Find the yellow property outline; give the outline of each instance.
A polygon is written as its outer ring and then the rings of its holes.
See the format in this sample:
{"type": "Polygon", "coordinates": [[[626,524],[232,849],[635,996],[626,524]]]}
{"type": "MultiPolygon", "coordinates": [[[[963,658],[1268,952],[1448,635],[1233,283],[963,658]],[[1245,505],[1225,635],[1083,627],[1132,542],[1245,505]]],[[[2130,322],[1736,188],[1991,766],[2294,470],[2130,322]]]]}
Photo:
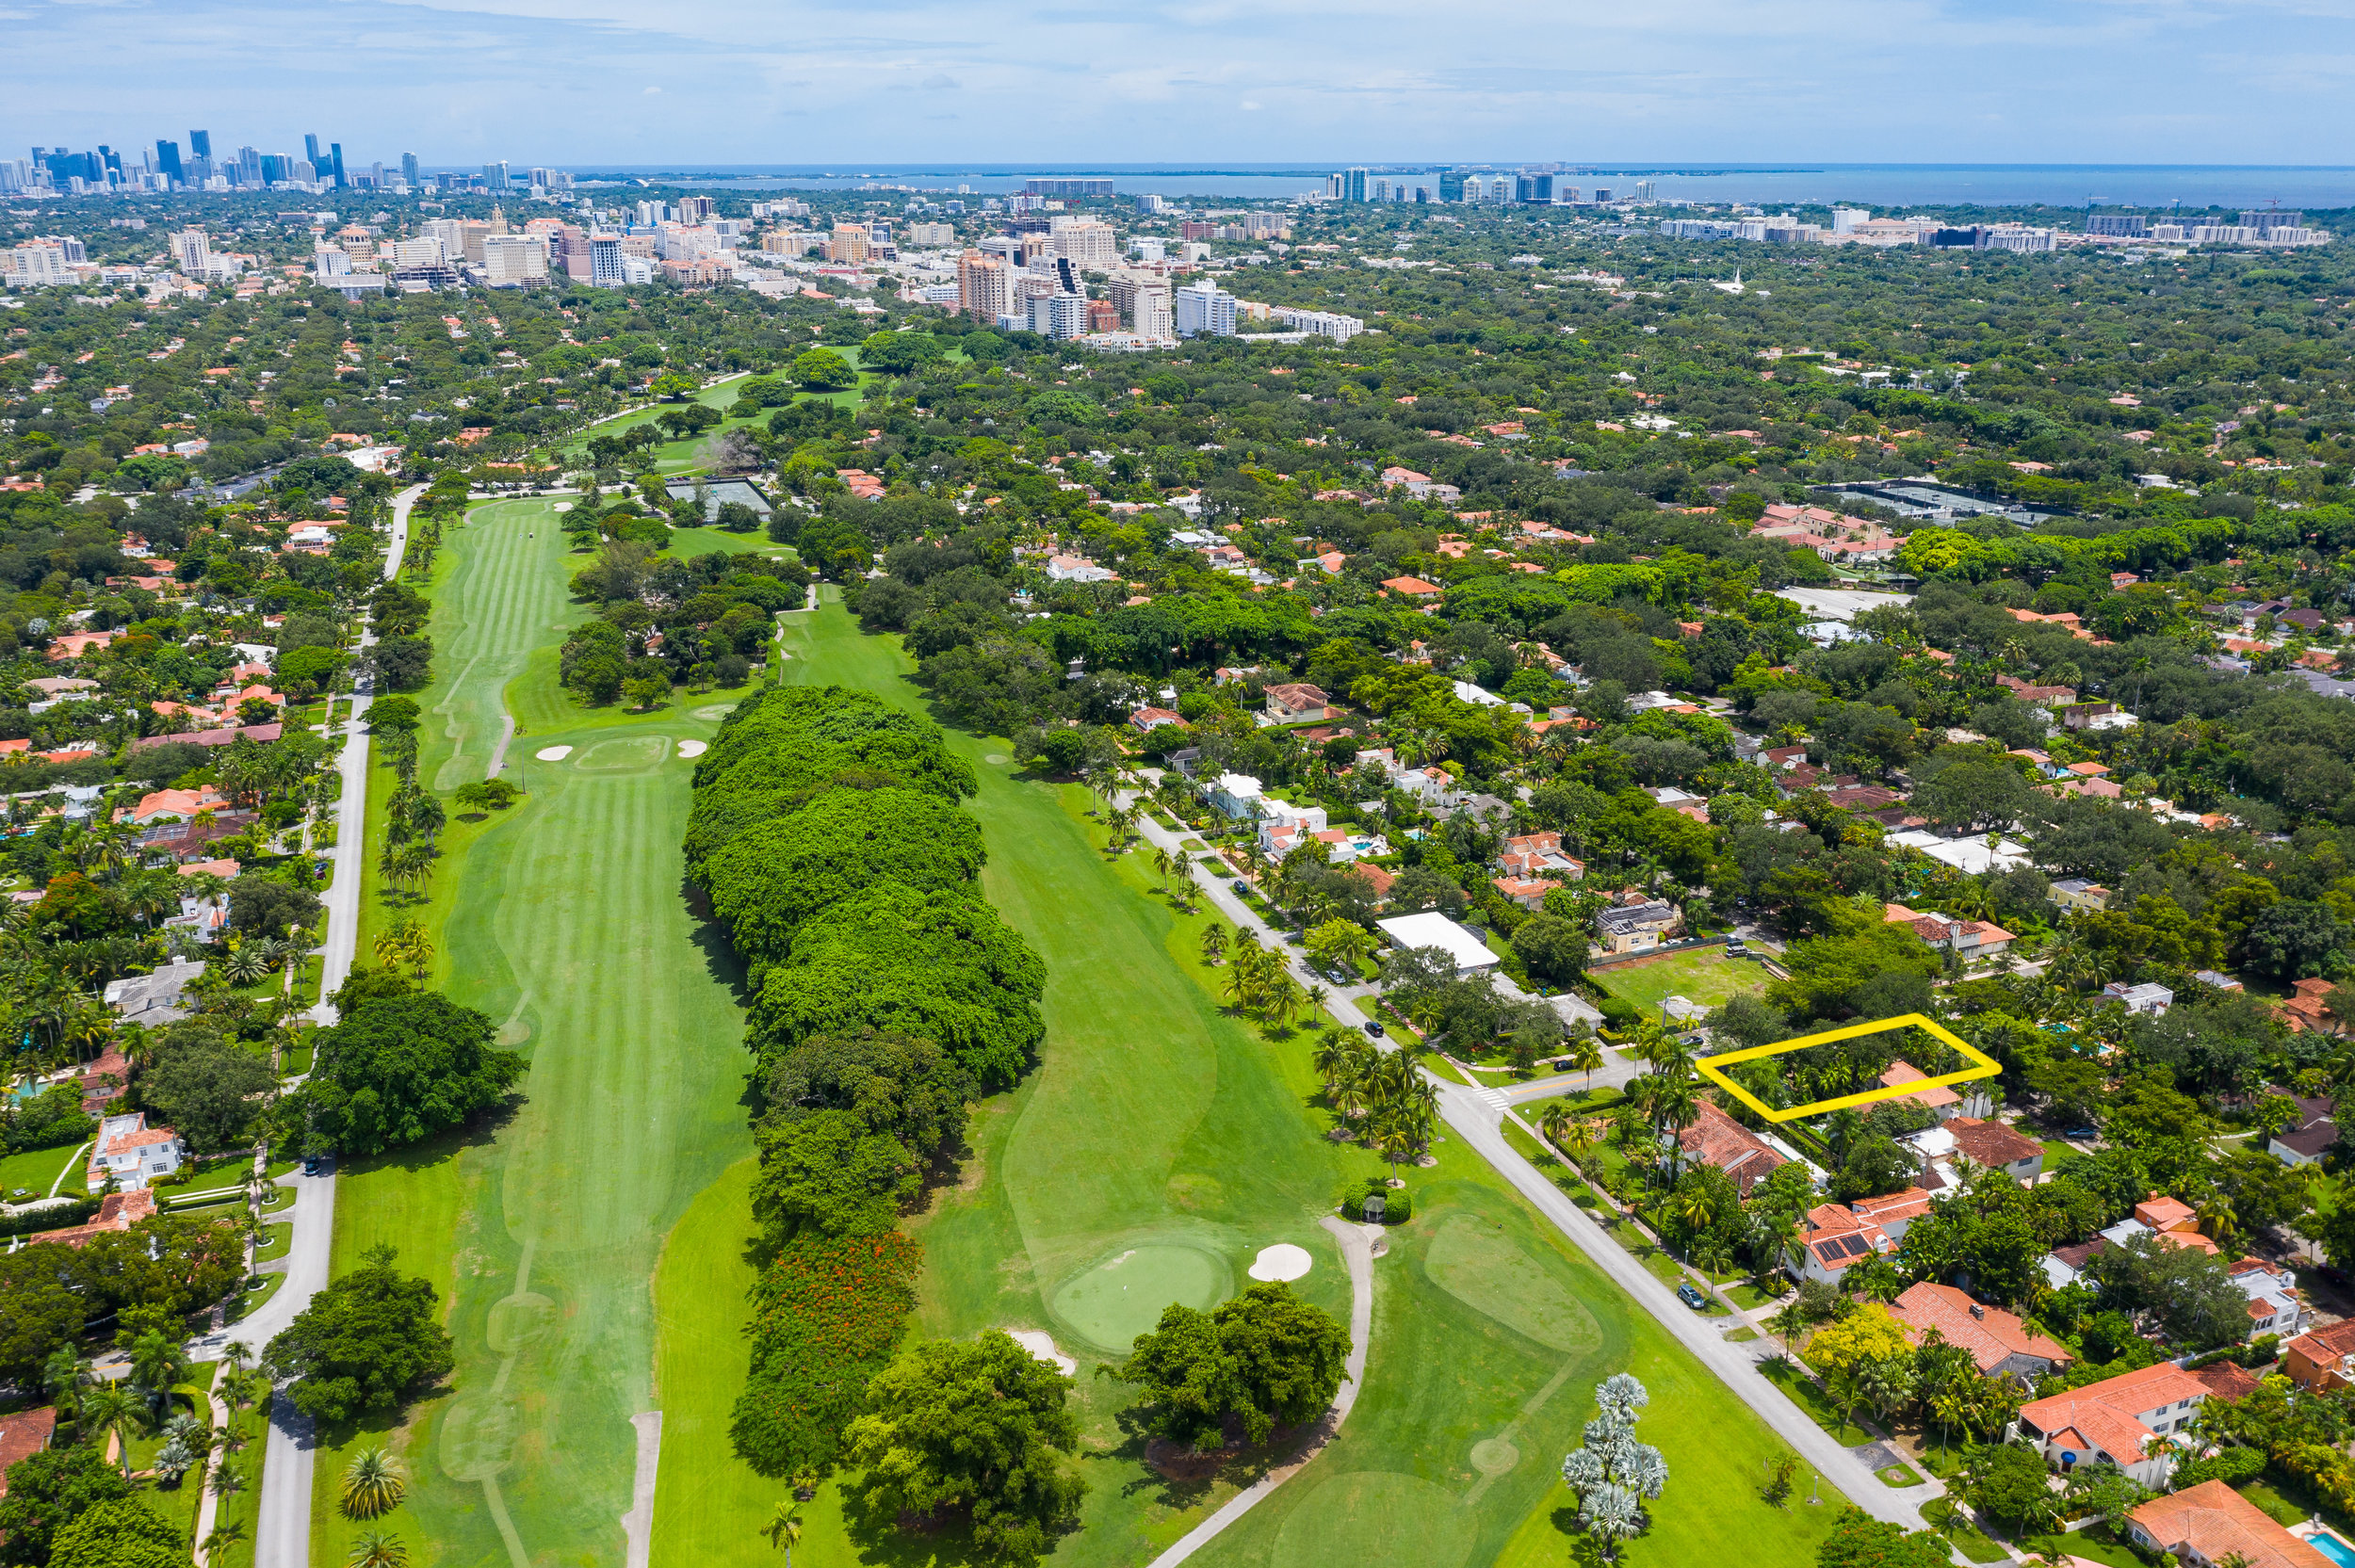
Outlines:
{"type": "Polygon", "coordinates": [[[1780,1123],[1838,1109],[1876,1103],[1919,1092],[1925,1090],[1990,1077],[2000,1073],[2000,1064],[1924,1014],[1908,1013],[1725,1054],[1697,1059],[1695,1065],[1703,1076],[1730,1093],[1771,1123],[1780,1123]],[[1806,1047],[1866,1036],[1906,1026],[1916,1026],[1951,1047],[1975,1065],[1961,1071],[1778,1110],[1768,1107],[1721,1071],[1725,1066],[1772,1057],[1806,1047]]]}

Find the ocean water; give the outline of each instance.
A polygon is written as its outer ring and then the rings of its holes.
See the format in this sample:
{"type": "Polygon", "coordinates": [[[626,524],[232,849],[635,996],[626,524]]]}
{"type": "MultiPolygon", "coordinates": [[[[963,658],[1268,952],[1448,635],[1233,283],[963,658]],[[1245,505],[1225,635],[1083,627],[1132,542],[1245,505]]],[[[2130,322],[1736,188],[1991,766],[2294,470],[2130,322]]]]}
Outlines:
{"type": "MultiPolygon", "coordinates": [[[[1850,203],[1885,211],[1962,204],[2122,207],[2138,210],[2279,207],[2318,211],[2355,207],[2355,167],[2312,166],[1796,164],[1622,164],[1577,166],[1560,178],[1590,194],[1598,186],[1622,195],[1648,180],[1661,199],[1769,205],[1850,203]]],[[[1278,199],[1322,188],[1329,167],[1301,163],[1245,165],[933,165],[625,167],[595,170],[711,189],[850,189],[875,185],[914,186],[930,192],[996,194],[1020,189],[1026,175],[1111,176],[1119,194],[1278,199]]],[[[1436,190],[1437,165],[1369,166],[1371,178],[1436,190]]]]}

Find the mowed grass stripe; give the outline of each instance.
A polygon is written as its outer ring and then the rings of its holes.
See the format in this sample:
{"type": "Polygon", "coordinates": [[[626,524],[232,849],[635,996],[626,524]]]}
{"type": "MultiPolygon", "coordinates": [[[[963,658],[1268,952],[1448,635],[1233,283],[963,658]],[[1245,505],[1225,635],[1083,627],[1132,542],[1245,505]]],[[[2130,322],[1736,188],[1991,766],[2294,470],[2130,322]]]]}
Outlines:
{"type": "MultiPolygon", "coordinates": [[[[707,962],[679,895],[688,769],[671,743],[682,735],[707,738],[714,725],[676,710],[651,718],[571,709],[574,725],[512,747],[507,772],[529,792],[524,803],[457,833],[422,914],[436,938],[448,994],[503,1025],[533,1060],[525,1103],[511,1119],[409,1157],[354,1171],[338,1203],[338,1266],[349,1267],[364,1237],[396,1239],[409,1263],[445,1290],[458,1365],[448,1394],[416,1407],[402,1437],[414,1479],[398,1528],[418,1561],[474,1564],[509,1561],[482,1482],[494,1481],[526,1554],[534,1562],[618,1562],[635,1463],[630,1415],[653,1406],[652,1278],[664,1234],[699,1193],[751,1153],[741,1110],[741,1021],[728,976],[707,962]],[[602,768],[575,766],[604,740],[653,742],[602,768]],[[576,746],[574,760],[542,765],[530,752],[549,743],[576,746]]],[[[480,778],[498,737],[505,691],[581,614],[563,601],[571,562],[544,502],[489,507],[447,538],[433,625],[437,672],[420,771],[435,783],[480,778]]],[[[332,1434],[315,1510],[314,1560],[341,1561],[351,1530],[333,1515],[332,1480],[363,1433],[332,1434]]]]}

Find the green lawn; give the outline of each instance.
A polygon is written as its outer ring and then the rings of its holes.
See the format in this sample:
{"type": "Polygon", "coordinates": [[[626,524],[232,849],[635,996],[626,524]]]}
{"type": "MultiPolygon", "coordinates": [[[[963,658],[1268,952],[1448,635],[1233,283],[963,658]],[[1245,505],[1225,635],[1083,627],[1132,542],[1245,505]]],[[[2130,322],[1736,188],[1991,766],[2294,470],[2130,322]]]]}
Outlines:
{"type": "MultiPolygon", "coordinates": [[[[1235,1279],[1259,1245],[1293,1239],[1318,1259],[1302,1290],[1338,1312],[1347,1295],[1331,1242],[1313,1225],[1343,1174],[1376,1169],[1371,1155],[1327,1143],[1306,1030],[1275,1040],[1226,1012],[1195,943],[1208,915],[1181,916],[1153,896],[1149,862],[1098,851],[1080,789],[1014,781],[1000,742],[951,736],[983,777],[975,810],[992,853],[983,890],[1048,960],[1048,1045],[1041,1072],[977,1116],[969,1177],[916,1227],[927,1250],[918,1329],[945,1336],[994,1326],[1045,1328],[1078,1360],[1087,1527],[1055,1552],[1056,1563],[1141,1564],[1228,1495],[1230,1485],[1179,1486],[1147,1472],[1119,1417],[1126,1391],[1091,1374],[1120,1348],[1107,1297],[1090,1285],[1106,1259],[1155,1248],[1164,1276],[1235,1279]]],[[[1372,1557],[1433,1564],[1558,1564],[1568,1556],[1557,1464],[1592,1412],[1591,1388],[1613,1370],[1632,1369],[1653,1391],[1646,1428],[1697,1506],[1669,1510],[1625,1559],[1641,1566],[1729,1559],[1805,1568],[1837,1506],[1774,1511],[1755,1496],[1766,1462],[1782,1450],[1764,1428],[1460,1144],[1441,1142],[1437,1166],[1410,1173],[1418,1218],[1389,1232],[1389,1254],[1378,1264],[1373,1348],[1365,1391],[1333,1447],[1197,1556],[1203,1565],[1357,1563],[1372,1557]]],[[[674,1510],[658,1495],[657,1564],[762,1560],[743,1547],[778,1494],[715,1474],[716,1444],[666,1427],[664,1475],[681,1443],[702,1490],[674,1510]]],[[[834,606],[788,622],[787,677],[862,685],[915,704],[894,641],[867,638],[834,606]]],[[[809,1508],[802,1554],[817,1563],[949,1564],[962,1560],[954,1534],[851,1542],[830,1485],[809,1508]]],[[[664,1323],[665,1406],[717,1412],[670,1380],[673,1360],[733,1380],[743,1353],[724,1341],[741,1308],[713,1306],[711,1324],[664,1323]]],[[[682,1226],[663,1274],[686,1256],[682,1226]]],[[[676,1264],[683,1279],[724,1282],[676,1264]]]]}
{"type": "Polygon", "coordinates": [[[79,1156],[85,1145],[28,1151],[0,1158],[0,1198],[24,1202],[14,1195],[19,1188],[29,1189],[30,1196],[46,1198],[61,1173],[67,1173],[66,1183],[58,1188],[58,1196],[84,1196],[81,1173],[86,1168],[79,1156]]]}
{"type": "Polygon", "coordinates": [[[1634,1005],[1649,1019],[1658,1021],[1663,999],[1675,994],[1706,1007],[1717,1007],[1735,994],[1762,992],[1767,978],[1756,962],[1729,960],[1720,946],[1687,950],[1593,970],[1593,978],[1610,994],[1634,1005]]]}
{"type": "Polygon", "coordinates": [[[1844,1420],[1832,1406],[1823,1389],[1785,1361],[1765,1362],[1761,1370],[1827,1432],[1832,1433],[1843,1446],[1851,1447],[1875,1441],[1875,1435],[1852,1421],[1844,1420]]]}
{"type": "Polygon", "coordinates": [[[2144,1560],[2103,1526],[2097,1525],[2078,1532],[2022,1538],[2016,1544],[2022,1552],[2030,1554],[2051,1551],[2115,1568],[2144,1568],[2144,1560]]]}
{"type": "MultiPolygon", "coordinates": [[[[681,899],[679,844],[690,799],[678,741],[709,737],[725,695],[642,716],[578,709],[554,687],[554,649],[584,612],[565,596],[572,561],[548,501],[486,504],[448,536],[432,591],[436,678],[424,692],[420,778],[442,792],[483,776],[510,707],[524,722],[502,774],[527,789],[526,800],[476,825],[453,821],[427,903],[399,911],[368,897],[366,933],[408,913],[423,919],[436,939],[435,984],[497,1021],[501,1039],[532,1059],[521,1108],[435,1144],[348,1167],[338,1196],[334,1263],[342,1270],[381,1239],[444,1295],[458,1364],[447,1392],[415,1406],[394,1440],[414,1477],[400,1532],[425,1562],[618,1562],[635,1466],[631,1415],[656,1408],[653,1280],[667,1232],[705,1189],[748,1155],[736,970],[681,899]],[[539,762],[534,752],[571,745],[563,761],[539,762]]],[[[313,1515],[313,1561],[341,1561],[356,1530],[332,1510],[333,1486],[349,1451],[383,1435],[365,1427],[326,1432],[313,1515]]]]}

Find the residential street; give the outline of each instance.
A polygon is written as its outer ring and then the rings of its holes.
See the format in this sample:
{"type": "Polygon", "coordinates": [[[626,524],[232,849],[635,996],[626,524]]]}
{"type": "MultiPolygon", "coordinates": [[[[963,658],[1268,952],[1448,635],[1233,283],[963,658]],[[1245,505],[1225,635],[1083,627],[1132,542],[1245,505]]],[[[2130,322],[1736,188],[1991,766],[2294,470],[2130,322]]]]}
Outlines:
{"type": "MultiPolygon", "coordinates": [[[[344,729],[337,843],[333,850],[333,877],[326,898],[327,917],[320,999],[312,1015],[321,1025],[335,1022],[335,1010],[324,999],[349,973],[356,954],[362,887],[365,879],[365,827],[368,741],[360,722],[372,695],[365,685],[359,687],[344,729]]],[[[307,1568],[314,1464],[310,1422],[296,1412],[282,1390],[273,1399],[255,1537],[255,1568],[307,1568]]],[[[279,1181],[297,1189],[285,1282],[268,1302],[246,1321],[190,1349],[197,1359],[218,1359],[220,1345],[234,1336],[259,1354],[272,1335],[285,1328],[330,1279],[335,1177],[332,1164],[315,1178],[292,1172],[279,1181]]],[[[406,543],[410,510],[425,487],[415,485],[395,497],[383,574],[388,581],[397,574],[406,543]]],[[[372,630],[364,630],[358,647],[375,642],[372,630]]]]}
{"type": "MultiPolygon", "coordinates": [[[[1727,1321],[1692,1311],[1553,1183],[1511,1148],[1500,1129],[1507,1107],[1583,1086],[1587,1075],[1575,1073],[1508,1087],[1475,1089],[1425,1073],[1439,1087],[1442,1119],[1593,1261],[1625,1294],[1658,1319],[1827,1482],[1872,1515],[1913,1528],[1923,1528],[1920,1506],[1944,1491],[1937,1482],[1899,1490],[1885,1485],[1870,1466],[1821,1428],[1762,1374],[1759,1363],[1778,1353],[1769,1337],[1736,1345],[1723,1338],[1727,1321]]],[[[1189,858],[1190,871],[1214,906],[1232,923],[1257,932],[1268,947],[1288,954],[1291,971],[1300,983],[1327,986],[1327,1010],[1341,1024],[1361,1029],[1379,987],[1365,985],[1334,988],[1230,889],[1189,858]]],[[[1596,1085],[1621,1084],[1642,1070],[1641,1062],[1606,1049],[1606,1065],[1591,1077],[1596,1085]]],[[[1138,830],[1149,845],[1174,850],[1188,834],[1173,833],[1140,815],[1138,830]]],[[[1386,1038],[1375,1042],[1384,1050],[1395,1048],[1386,1038]]]]}

